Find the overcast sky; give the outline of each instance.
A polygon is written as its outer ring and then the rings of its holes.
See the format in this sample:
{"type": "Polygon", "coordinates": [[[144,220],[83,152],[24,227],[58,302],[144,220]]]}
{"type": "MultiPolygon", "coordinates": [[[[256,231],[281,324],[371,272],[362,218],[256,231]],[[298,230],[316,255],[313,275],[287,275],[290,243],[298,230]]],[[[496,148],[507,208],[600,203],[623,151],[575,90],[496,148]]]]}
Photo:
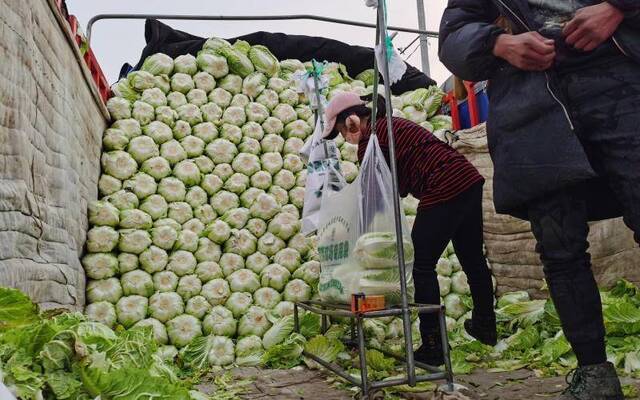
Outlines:
{"type": "MultiPolygon", "coordinates": [[[[375,22],[375,10],[365,7],[364,0],[325,0],[319,1],[301,0],[135,0],[66,0],[69,12],[77,16],[83,29],[92,16],[103,13],[140,13],[220,15],[257,15],[312,14],[372,23],[375,22]]],[[[371,29],[304,20],[298,21],[168,21],[163,21],[175,28],[203,37],[217,36],[224,37],[233,37],[261,30],[294,34],[322,36],[357,45],[373,46],[375,31],[371,29]]],[[[94,26],[91,45],[109,81],[114,82],[117,78],[121,65],[126,62],[136,64],[144,45],[144,22],[140,20],[99,21],[94,26]]],[[[417,7],[414,0],[389,0],[389,25],[417,28],[417,7]]],[[[447,0],[425,0],[427,30],[436,30],[447,0]]],[[[429,39],[429,55],[432,78],[441,83],[451,75],[437,60],[437,39],[429,39]]],[[[394,40],[396,47],[405,47],[415,38],[416,34],[400,33],[394,40]]],[[[406,58],[415,49],[416,43],[403,55],[408,62],[420,69],[420,50],[406,58]]]]}

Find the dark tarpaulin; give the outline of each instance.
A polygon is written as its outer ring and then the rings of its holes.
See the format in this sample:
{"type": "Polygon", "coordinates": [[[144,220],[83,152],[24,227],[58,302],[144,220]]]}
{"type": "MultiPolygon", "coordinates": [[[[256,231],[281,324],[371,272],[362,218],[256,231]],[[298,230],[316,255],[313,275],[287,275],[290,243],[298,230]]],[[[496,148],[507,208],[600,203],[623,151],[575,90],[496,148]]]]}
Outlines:
{"type": "MultiPolygon", "coordinates": [[[[237,40],[243,40],[253,45],[265,45],[279,60],[290,59],[297,59],[303,62],[312,60],[337,62],[345,65],[350,76],[354,77],[359,73],[367,69],[373,68],[374,56],[373,49],[360,46],[354,46],[335,40],[318,37],[265,32],[261,31],[237,37],[225,39],[232,43],[237,40]]],[[[139,69],[146,57],[159,52],[164,53],[173,58],[185,54],[191,54],[195,56],[201,50],[206,39],[177,30],[157,20],[147,19],[145,26],[145,37],[147,44],[137,65],[132,69],[139,69]]],[[[417,69],[407,63],[407,70],[402,79],[391,87],[393,94],[399,94],[422,87],[435,86],[436,82],[431,79],[417,69]]],[[[132,68],[126,63],[121,70],[121,76],[126,75],[132,68]]]]}

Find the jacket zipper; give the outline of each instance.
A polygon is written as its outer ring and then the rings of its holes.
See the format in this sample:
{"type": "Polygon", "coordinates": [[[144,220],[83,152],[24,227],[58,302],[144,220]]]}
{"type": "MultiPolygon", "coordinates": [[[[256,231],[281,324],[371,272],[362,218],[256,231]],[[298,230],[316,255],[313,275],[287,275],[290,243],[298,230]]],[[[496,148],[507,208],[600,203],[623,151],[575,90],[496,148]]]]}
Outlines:
{"type": "Polygon", "coordinates": [[[574,125],[571,119],[568,111],[566,107],[562,102],[556,95],[551,88],[550,84],[550,80],[549,76],[547,72],[545,72],[546,83],[547,89],[548,91],[558,104],[562,107],[563,111],[572,131],[575,130],[574,125]]]}
{"type": "MultiPolygon", "coordinates": [[[[548,91],[556,102],[560,105],[562,109],[566,119],[569,124],[572,131],[574,130],[574,125],[571,119],[568,109],[565,105],[552,90],[549,76],[547,72],[545,72],[546,86],[548,91]]],[[[506,9],[510,12],[513,17],[520,22],[520,23],[526,30],[531,32],[532,30],[525,21],[521,18],[502,0],[496,0],[506,9]]]]}
{"type": "Polygon", "coordinates": [[[616,35],[612,35],[612,40],[616,46],[622,53],[624,55],[628,57],[630,56],[628,54],[619,43],[615,36],[616,35]]]}
{"type": "Polygon", "coordinates": [[[497,0],[498,2],[512,14],[515,19],[517,19],[524,28],[529,31],[533,31],[532,30],[528,25],[528,24],[521,19],[507,4],[505,4],[503,0],[497,0]]]}

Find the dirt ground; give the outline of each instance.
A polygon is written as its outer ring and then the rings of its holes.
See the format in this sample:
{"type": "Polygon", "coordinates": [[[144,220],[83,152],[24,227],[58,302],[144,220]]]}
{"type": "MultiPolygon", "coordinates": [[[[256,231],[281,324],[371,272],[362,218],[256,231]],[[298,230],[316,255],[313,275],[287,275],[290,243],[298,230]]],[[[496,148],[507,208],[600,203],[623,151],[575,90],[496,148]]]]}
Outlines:
{"type": "MultiPolygon", "coordinates": [[[[564,377],[546,378],[538,378],[533,371],[521,370],[513,372],[493,373],[485,371],[477,371],[470,375],[456,377],[456,383],[466,387],[450,395],[430,391],[423,393],[403,393],[402,397],[417,400],[510,400],[552,399],[560,394],[566,385],[564,377]]],[[[266,370],[255,368],[241,368],[233,370],[235,383],[244,379],[249,380],[243,393],[234,398],[251,400],[259,399],[298,400],[347,400],[357,398],[357,392],[338,389],[328,381],[333,377],[323,372],[313,371],[299,367],[291,370],[266,370]]],[[[632,384],[640,392],[640,380],[622,378],[623,385],[632,384]]],[[[213,395],[212,385],[203,384],[198,388],[213,395]]],[[[375,396],[382,399],[386,396],[375,396]]]]}

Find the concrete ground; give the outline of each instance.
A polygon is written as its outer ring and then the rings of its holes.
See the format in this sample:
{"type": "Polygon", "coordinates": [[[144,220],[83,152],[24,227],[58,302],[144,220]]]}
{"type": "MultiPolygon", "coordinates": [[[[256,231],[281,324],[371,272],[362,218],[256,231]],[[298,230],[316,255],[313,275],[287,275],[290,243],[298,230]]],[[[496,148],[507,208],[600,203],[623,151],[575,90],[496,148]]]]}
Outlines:
{"type": "MultiPolygon", "coordinates": [[[[560,394],[566,385],[564,377],[540,378],[533,371],[525,370],[496,373],[479,370],[469,375],[457,376],[455,382],[467,388],[450,395],[437,393],[433,390],[421,393],[397,393],[405,399],[423,400],[512,400],[551,399],[560,394]]],[[[247,382],[244,392],[234,397],[223,397],[227,399],[245,399],[312,400],[346,400],[358,398],[357,392],[335,387],[333,376],[322,372],[299,367],[291,370],[267,370],[256,368],[239,368],[232,371],[236,383],[246,378],[247,382]]],[[[623,385],[634,385],[640,393],[640,380],[636,379],[622,378],[623,385]]],[[[199,387],[206,392],[213,393],[211,384],[204,383],[199,387]]],[[[385,399],[391,396],[379,395],[375,398],[385,399]]]]}

